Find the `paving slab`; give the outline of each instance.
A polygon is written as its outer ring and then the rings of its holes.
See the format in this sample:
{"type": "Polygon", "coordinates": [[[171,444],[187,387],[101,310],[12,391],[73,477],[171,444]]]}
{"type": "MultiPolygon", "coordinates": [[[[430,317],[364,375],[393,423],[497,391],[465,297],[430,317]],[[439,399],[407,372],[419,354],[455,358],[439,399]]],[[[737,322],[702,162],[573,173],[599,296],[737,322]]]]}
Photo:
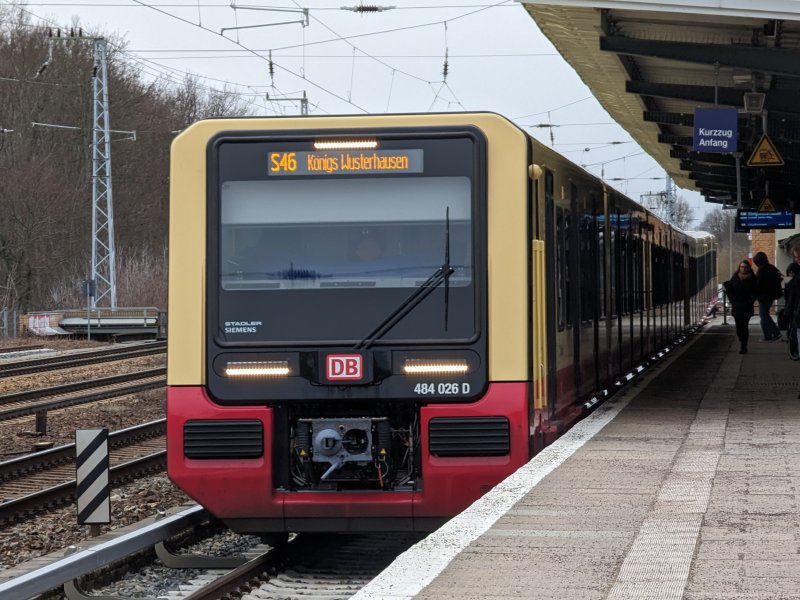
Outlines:
{"type": "MultiPolygon", "coordinates": [[[[615,417],[599,426],[573,447],[567,435],[515,474],[515,489],[534,477],[527,491],[486,526],[473,524],[471,508],[403,556],[383,574],[396,579],[397,586],[382,587],[383,575],[356,600],[418,598],[435,600],[512,598],[618,600],[800,600],[800,399],[800,365],[788,360],[785,344],[754,344],[748,355],[740,355],[732,326],[716,321],[658,367],[608,405],[615,417]],[[449,546],[461,548],[435,568],[413,568],[449,546]],[[537,459],[549,466],[535,476],[537,459]]],[[[759,335],[756,320],[751,321],[751,336],[759,335]]]]}

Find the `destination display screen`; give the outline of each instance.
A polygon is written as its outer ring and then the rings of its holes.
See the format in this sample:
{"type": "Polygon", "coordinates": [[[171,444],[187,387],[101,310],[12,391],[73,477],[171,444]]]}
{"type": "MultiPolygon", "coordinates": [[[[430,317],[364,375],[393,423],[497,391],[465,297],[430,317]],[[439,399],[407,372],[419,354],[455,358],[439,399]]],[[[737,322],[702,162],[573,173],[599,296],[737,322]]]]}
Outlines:
{"type": "Polygon", "coordinates": [[[320,175],[325,176],[334,175],[419,173],[423,173],[423,149],[403,149],[399,150],[347,150],[268,152],[268,176],[320,175]]]}
{"type": "Polygon", "coordinates": [[[795,225],[795,217],[793,211],[778,211],[762,212],[742,210],[738,210],[736,217],[736,226],[737,230],[761,229],[792,229],[795,225]]]}

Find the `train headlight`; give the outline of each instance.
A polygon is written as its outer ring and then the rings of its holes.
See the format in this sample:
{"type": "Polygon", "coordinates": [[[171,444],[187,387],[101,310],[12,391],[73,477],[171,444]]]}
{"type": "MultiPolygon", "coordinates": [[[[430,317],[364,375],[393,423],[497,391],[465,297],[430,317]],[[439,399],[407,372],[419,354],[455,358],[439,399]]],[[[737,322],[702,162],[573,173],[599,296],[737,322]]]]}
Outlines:
{"type": "Polygon", "coordinates": [[[462,374],[468,373],[470,369],[469,364],[466,359],[426,358],[408,358],[403,365],[403,372],[408,375],[439,375],[462,374]]]}
{"type": "Polygon", "coordinates": [[[359,138],[357,139],[353,138],[349,139],[345,138],[329,139],[314,141],[314,148],[317,150],[334,150],[357,149],[376,149],[378,144],[376,139],[372,139],[359,138]]]}
{"type": "Polygon", "coordinates": [[[227,363],[224,370],[225,376],[231,378],[275,378],[288,376],[291,372],[288,361],[238,361],[227,363]]]}

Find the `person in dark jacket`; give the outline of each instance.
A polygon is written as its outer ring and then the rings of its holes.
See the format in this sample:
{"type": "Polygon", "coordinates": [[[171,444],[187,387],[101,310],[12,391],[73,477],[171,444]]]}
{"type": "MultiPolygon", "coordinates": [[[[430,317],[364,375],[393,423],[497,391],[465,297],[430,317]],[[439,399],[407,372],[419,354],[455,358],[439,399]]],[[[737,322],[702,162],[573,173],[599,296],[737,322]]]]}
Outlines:
{"type": "Polygon", "coordinates": [[[746,354],[749,335],[749,322],[754,313],[753,306],[757,296],[757,281],[750,264],[746,259],[739,263],[738,270],[723,285],[732,307],[731,312],[735,322],[736,332],[740,345],[740,354],[746,354]]]}
{"type": "Polygon", "coordinates": [[[797,277],[800,272],[800,264],[793,262],[787,266],[785,274],[785,284],[783,289],[784,303],[784,308],[781,309],[787,321],[792,318],[793,312],[797,309],[798,304],[800,289],[798,285],[800,281],[797,277]]]}
{"type": "Polygon", "coordinates": [[[793,272],[792,278],[786,285],[784,289],[785,302],[784,313],[788,319],[788,323],[787,338],[789,342],[789,356],[794,360],[800,359],[800,315],[800,246],[796,246],[791,249],[791,252],[794,262],[787,267],[787,275],[793,272]]]}
{"type": "Polygon", "coordinates": [[[757,299],[759,303],[759,311],[760,323],[763,335],[762,341],[774,342],[781,339],[780,330],[770,314],[770,310],[774,301],[781,297],[783,277],[777,267],[769,263],[767,256],[764,252],[758,252],[753,257],[753,261],[758,268],[757,275],[757,299]]]}

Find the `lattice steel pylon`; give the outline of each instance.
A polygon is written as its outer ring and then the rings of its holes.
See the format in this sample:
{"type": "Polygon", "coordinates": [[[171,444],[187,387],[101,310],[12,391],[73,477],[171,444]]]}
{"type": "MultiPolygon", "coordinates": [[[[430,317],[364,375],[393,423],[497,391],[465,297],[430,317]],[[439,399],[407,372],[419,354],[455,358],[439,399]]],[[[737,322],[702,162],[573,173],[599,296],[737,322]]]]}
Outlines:
{"type": "Polygon", "coordinates": [[[676,187],[671,178],[667,174],[665,184],[665,190],[661,192],[651,192],[640,195],[640,203],[647,208],[653,211],[657,216],[666,221],[674,224],[676,219],[676,213],[675,211],[677,198],[676,187]]]}
{"type": "Polygon", "coordinates": [[[91,277],[95,284],[95,294],[92,300],[92,306],[97,307],[103,300],[107,300],[111,308],[117,308],[116,290],[112,184],[111,167],[111,147],[108,102],[107,51],[106,39],[94,38],[93,104],[92,185],[92,268],[91,277]]]}

